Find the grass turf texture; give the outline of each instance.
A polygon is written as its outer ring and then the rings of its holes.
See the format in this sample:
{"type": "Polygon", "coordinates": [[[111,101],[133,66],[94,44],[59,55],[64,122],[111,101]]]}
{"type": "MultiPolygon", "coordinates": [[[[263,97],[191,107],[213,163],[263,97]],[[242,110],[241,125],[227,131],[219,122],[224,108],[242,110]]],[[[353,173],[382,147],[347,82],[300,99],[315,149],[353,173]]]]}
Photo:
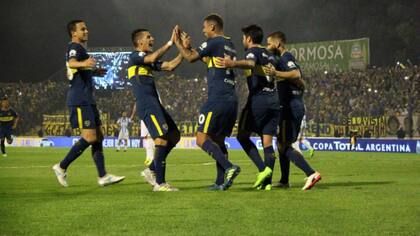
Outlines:
{"type": "MultiPolygon", "coordinates": [[[[68,174],[69,188],[64,188],[59,185],[50,167],[61,159],[69,149],[53,148],[7,148],[9,157],[0,157],[0,235],[58,235],[62,234],[79,235],[119,235],[123,234],[138,235],[219,235],[223,234],[240,235],[380,235],[392,234],[418,235],[420,231],[420,155],[405,154],[317,152],[314,159],[309,160],[311,165],[322,173],[323,179],[311,191],[302,192],[304,174],[292,164],[291,175],[292,189],[274,189],[269,192],[250,189],[256,177],[256,168],[242,151],[230,151],[230,159],[242,167],[242,171],[229,191],[223,192],[210,192],[205,189],[215,178],[215,165],[212,159],[200,150],[174,150],[168,159],[167,180],[182,191],[161,193],[151,192],[152,188],[138,175],[143,166],[145,151],[138,149],[129,149],[127,153],[105,149],[107,170],[111,173],[127,176],[126,180],[117,185],[102,187],[97,186],[96,170],[88,150],[69,167],[68,174]]],[[[273,181],[280,179],[277,161],[273,181]]]]}

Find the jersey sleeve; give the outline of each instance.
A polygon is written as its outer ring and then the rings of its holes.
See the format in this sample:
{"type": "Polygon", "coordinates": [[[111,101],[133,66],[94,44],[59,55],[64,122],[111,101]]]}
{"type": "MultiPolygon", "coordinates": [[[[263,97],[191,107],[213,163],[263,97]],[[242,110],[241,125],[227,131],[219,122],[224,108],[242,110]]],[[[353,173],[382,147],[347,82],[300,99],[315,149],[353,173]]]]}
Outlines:
{"type": "Polygon", "coordinates": [[[135,52],[130,55],[131,64],[132,63],[134,65],[143,65],[145,64],[144,61],[145,56],[146,58],[147,53],[143,52],[135,52]]]}
{"type": "Polygon", "coordinates": [[[82,59],[81,57],[83,52],[81,46],[77,44],[70,44],[67,53],[67,61],[69,61],[71,59],[76,59],[77,61],[81,61],[82,59]]]}
{"type": "Polygon", "coordinates": [[[258,60],[257,55],[255,51],[251,49],[250,49],[246,51],[245,55],[245,59],[247,60],[251,60],[255,62],[256,64],[258,60]]]}
{"type": "Polygon", "coordinates": [[[212,56],[211,51],[212,53],[212,48],[214,43],[212,41],[208,40],[204,42],[203,42],[196,50],[201,58],[205,57],[212,56]]]}
{"type": "Polygon", "coordinates": [[[295,60],[292,54],[288,53],[287,52],[284,56],[285,69],[288,71],[290,71],[298,69],[297,64],[296,66],[295,60]]]}

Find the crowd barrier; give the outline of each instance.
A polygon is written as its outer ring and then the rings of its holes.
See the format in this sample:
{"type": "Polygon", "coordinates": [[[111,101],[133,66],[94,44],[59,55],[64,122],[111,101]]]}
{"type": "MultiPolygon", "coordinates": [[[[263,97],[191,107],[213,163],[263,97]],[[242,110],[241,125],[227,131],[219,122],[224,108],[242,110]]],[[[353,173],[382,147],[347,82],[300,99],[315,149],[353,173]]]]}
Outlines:
{"type": "MultiPolygon", "coordinates": [[[[348,151],[363,152],[375,152],[398,153],[415,153],[420,154],[420,139],[358,139],[357,144],[352,146],[348,138],[307,138],[315,150],[324,151],[331,151],[344,152],[348,151]]],[[[50,137],[41,138],[29,137],[19,137],[15,138],[12,144],[7,146],[26,147],[70,147],[80,138],[76,136],[69,137],[59,136],[52,136],[50,137]]],[[[198,148],[194,137],[182,137],[176,148],[190,149],[198,148]]],[[[227,138],[225,143],[228,149],[242,149],[236,138],[232,137],[233,138],[227,138]]],[[[114,148],[117,144],[117,139],[113,137],[106,137],[103,142],[103,146],[107,148],[114,148]]],[[[128,147],[135,148],[139,148],[143,147],[143,140],[138,138],[131,138],[128,143],[128,147]]],[[[251,138],[256,145],[258,149],[262,150],[262,144],[260,139],[256,137],[251,138]]],[[[301,145],[301,149],[305,150],[307,148],[301,145]]],[[[273,145],[276,149],[276,144],[274,140],[273,145]]]]}

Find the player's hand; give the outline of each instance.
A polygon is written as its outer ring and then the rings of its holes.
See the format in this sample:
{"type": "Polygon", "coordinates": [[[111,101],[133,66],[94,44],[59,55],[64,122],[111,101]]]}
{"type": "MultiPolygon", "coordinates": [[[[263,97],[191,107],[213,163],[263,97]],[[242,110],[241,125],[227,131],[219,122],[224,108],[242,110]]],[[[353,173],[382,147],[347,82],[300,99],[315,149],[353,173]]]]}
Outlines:
{"type": "Polygon", "coordinates": [[[263,70],[266,75],[271,76],[275,76],[275,73],[276,71],[273,65],[271,64],[266,65],[268,66],[263,66],[263,70]]]}
{"type": "Polygon", "coordinates": [[[84,61],[85,66],[83,67],[89,68],[93,68],[96,64],[96,60],[91,56],[89,56],[89,58],[84,61]]]}
{"type": "Polygon", "coordinates": [[[97,76],[102,77],[106,75],[107,71],[107,69],[103,68],[96,68],[94,72],[95,76],[97,76]]]}
{"type": "Polygon", "coordinates": [[[182,43],[185,48],[191,48],[191,38],[187,33],[183,31],[181,34],[181,39],[182,43]]]}
{"type": "Polygon", "coordinates": [[[214,58],[214,62],[216,66],[216,67],[221,68],[229,68],[234,67],[234,60],[232,60],[230,56],[225,54],[225,57],[218,57],[214,58]]]}

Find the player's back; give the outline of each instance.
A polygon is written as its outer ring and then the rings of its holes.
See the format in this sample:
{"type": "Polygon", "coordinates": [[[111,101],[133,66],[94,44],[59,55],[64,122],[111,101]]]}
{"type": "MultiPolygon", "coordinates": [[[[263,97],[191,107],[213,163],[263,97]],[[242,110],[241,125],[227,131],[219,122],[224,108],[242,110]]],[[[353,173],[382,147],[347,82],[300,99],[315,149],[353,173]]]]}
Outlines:
{"type": "Polygon", "coordinates": [[[68,62],[71,59],[75,59],[78,61],[83,61],[89,58],[89,56],[85,48],[81,45],[77,43],[72,42],[68,44],[66,56],[67,76],[70,82],[69,89],[67,95],[67,105],[71,106],[96,105],[95,101],[93,97],[93,92],[94,88],[92,78],[92,69],[88,68],[80,68],[74,69],[69,67],[68,62]]]}
{"type": "Polygon", "coordinates": [[[158,105],[160,104],[158,95],[154,79],[153,70],[160,70],[161,62],[152,63],[148,64],[144,62],[144,58],[148,55],[146,52],[137,51],[133,51],[129,56],[128,69],[128,77],[132,85],[132,89],[135,95],[137,102],[143,107],[151,105],[158,105]]]}
{"type": "MultiPolygon", "coordinates": [[[[295,58],[291,53],[286,51],[287,52],[284,52],[280,59],[281,60],[281,64],[283,68],[283,71],[287,71],[298,70],[303,78],[303,74],[295,58]]],[[[295,83],[288,81],[286,81],[287,87],[287,92],[289,97],[293,98],[297,98],[301,99],[303,95],[304,89],[303,87],[299,86],[295,83]]]]}
{"type": "Polygon", "coordinates": [[[207,73],[208,95],[208,101],[237,101],[235,90],[235,77],[234,73],[232,69],[222,68],[217,66],[215,62],[217,57],[225,57],[225,55],[229,56],[234,59],[236,56],[236,51],[232,42],[229,37],[221,36],[217,36],[209,39],[199,47],[199,54],[209,58],[207,65],[208,68],[207,73]]]}

